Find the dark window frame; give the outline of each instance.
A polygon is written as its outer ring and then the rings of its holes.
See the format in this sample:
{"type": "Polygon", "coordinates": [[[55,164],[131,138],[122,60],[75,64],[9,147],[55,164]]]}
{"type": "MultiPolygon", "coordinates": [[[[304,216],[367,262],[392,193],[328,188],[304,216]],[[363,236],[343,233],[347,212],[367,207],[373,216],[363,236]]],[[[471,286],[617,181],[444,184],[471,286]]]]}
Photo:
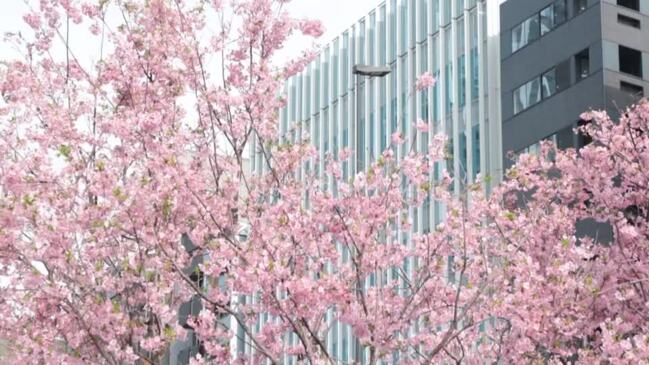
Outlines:
{"type": "Polygon", "coordinates": [[[574,57],[575,61],[575,75],[576,83],[586,78],[591,75],[590,54],[590,50],[591,49],[587,48],[577,53],[574,57]],[[584,67],[583,60],[587,61],[586,67],[584,67]]]}
{"type": "Polygon", "coordinates": [[[637,29],[641,29],[641,21],[638,19],[622,14],[619,14],[618,13],[617,18],[618,23],[623,25],[632,27],[637,29]]]}
{"type": "Polygon", "coordinates": [[[644,90],[643,86],[633,83],[627,81],[621,80],[620,83],[620,90],[631,94],[635,97],[636,97],[640,98],[644,96],[644,90]]]}
{"type": "Polygon", "coordinates": [[[617,0],[616,3],[618,6],[622,7],[636,11],[640,11],[640,1],[638,0],[617,0]]]}
{"type": "Polygon", "coordinates": [[[643,62],[642,58],[643,58],[642,52],[633,48],[627,47],[623,45],[618,45],[618,50],[619,68],[620,72],[626,74],[634,76],[639,78],[643,78],[643,62]]]}

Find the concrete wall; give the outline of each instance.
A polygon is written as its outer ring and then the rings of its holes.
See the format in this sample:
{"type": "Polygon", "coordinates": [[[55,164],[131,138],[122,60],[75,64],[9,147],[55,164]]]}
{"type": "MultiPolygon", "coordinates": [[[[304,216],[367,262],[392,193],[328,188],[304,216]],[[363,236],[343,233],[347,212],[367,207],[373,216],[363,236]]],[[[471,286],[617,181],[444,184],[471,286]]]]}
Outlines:
{"type": "Polygon", "coordinates": [[[574,123],[582,112],[590,108],[603,108],[605,104],[604,100],[601,31],[601,15],[599,2],[591,0],[587,9],[579,14],[574,14],[574,4],[572,0],[567,0],[568,18],[566,22],[514,53],[511,53],[511,28],[528,18],[553,2],[548,0],[516,0],[505,2],[501,7],[501,57],[503,136],[503,156],[507,165],[507,152],[520,150],[574,123]],[[513,91],[521,85],[563,62],[568,62],[570,71],[570,81],[567,87],[537,104],[515,115],[513,108],[513,91]],[[590,65],[590,75],[582,80],[577,80],[574,59],[574,55],[589,47],[590,65]]]}
{"type": "Polygon", "coordinates": [[[642,0],[640,12],[617,5],[616,0],[602,0],[601,10],[602,16],[603,60],[603,65],[606,70],[604,74],[604,83],[607,109],[613,117],[617,116],[619,110],[639,99],[638,95],[631,95],[619,89],[622,81],[644,88],[644,95],[649,95],[649,0],[642,0]],[[619,55],[619,44],[642,52],[642,78],[620,72],[619,55]],[[618,22],[618,15],[623,15],[637,20],[641,23],[639,29],[618,22]]]}

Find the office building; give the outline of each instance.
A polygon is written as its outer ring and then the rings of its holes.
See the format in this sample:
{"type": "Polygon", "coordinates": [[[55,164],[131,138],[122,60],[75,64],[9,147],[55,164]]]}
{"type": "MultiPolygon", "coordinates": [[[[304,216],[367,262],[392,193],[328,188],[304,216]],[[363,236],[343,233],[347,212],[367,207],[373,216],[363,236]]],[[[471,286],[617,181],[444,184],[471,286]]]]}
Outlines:
{"type": "Polygon", "coordinates": [[[583,146],[588,140],[572,131],[580,124],[579,115],[587,109],[605,109],[614,118],[627,106],[649,92],[649,0],[509,0],[501,5],[500,9],[503,158],[506,166],[512,163],[507,152],[521,153],[537,149],[539,140],[552,139],[562,148],[583,146]]]}
{"type": "MultiPolygon", "coordinates": [[[[424,153],[431,133],[446,133],[451,158],[438,164],[432,173],[439,179],[444,168],[456,178],[454,189],[459,192],[462,183],[473,183],[479,174],[492,176],[495,183],[501,174],[499,64],[498,1],[458,0],[389,0],[382,3],[325,46],[313,62],[302,72],[286,81],[284,93],[288,103],[280,112],[280,142],[300,141],[308,133],[321,158],[304,164],[297,174],[316,173],[323,177],[325,157],[328,153],[337,158],[340,149],[349,148],[354,151],[352,158],[342,166],[344,179],[366,169],[390,145],[392,133],[398,132],[407,137],[417,133],[416,148],[424,153]],[[431,72],[437,80],[436,86],[422,92],[415,92],[416,78],[425,72],[431,72]],[[418,118],[429,123],[429,133],[417,132],[413,127],[418,118]]],[[[364,363],[366,355],[347,326],[334,324],[327,338],[328,352],[342,363],[364,363]]],[[[427,232],[444,218],[443,207],[427,199],[421,208],[411,208],[408,213],[414,228],[397,230],[399,241],[406,245],[411,232],[427,232]]],[[[259,148],[252,143],[250,160],[253,173],[263,174],[267,167],[259,148]]],[[[233,344],[233,353],[252,353],[242,339],[233,344]]],[[[401,147],[394,151],[400,159],[407,152],[401,147]]],[[[332,190],[333,182],[323,179],[322,184],[332,190]]],[[[290,357],[285,362],[292,365],[296,360],[290,357]]],[[[403,185],[404,194],[411,188],[403,185]]],[[[257,327],[263,327],[263,317],[257,327]]]]}

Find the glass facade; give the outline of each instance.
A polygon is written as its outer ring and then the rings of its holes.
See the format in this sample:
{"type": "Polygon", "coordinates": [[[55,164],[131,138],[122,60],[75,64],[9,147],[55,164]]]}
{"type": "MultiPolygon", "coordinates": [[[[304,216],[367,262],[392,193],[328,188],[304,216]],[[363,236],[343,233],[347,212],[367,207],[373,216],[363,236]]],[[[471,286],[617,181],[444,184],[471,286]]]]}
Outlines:
{"type": "MultiPolygon", "coordinates": [[[[311,142],[319,152],[320,159],[312,159],[301,167],[300,176],[312,174],[324,180],[324,160],[327,153],[337,160],[340,148],[349,148],[353,151],[352,158],[343,164],[343,179],[351,179],[355,173],[363,171],[385,149],[392,148],[391,135],[398,131],[421,152],[427,152],[432,133],[447,133],[448,160],[435,163],[431,172],[431,184],[442,177],[445,171],[452,176],[462,177],[470,184],[480,171],[489,171],[488,158],[481,155],[486,141],[481,141],[481,134],[488,126],[487,75],[487,0],[386,0],[324,48],[319,56],[299,74],[287,80],[283,95],[288,101],[279,114],[281,140],[292,127],[302,136],[309,135],[311,142]],[[357,64],[389,66],[391,72],[383,78],[370,78],[354,75],[351,70],[357,64]],[[422,92],[415,91],[416,76],[428,71],[438,80],[435,86],[422,92]],[[411,126],[420,118],[429,124],[431,133],[419,133],[411,126]]],[[[331,354],[343,363],[362,363],[369,358],[349,327],[336,322],[332,307],[327,345],[331,354]]],[[[414,228],[404,230],[398,221],[388,229],[396,234],[395,241],[408,246],[412,229],[422,232],[429,232],[444,219],[444,207],[427,196],[422,207],[406,211],[414,228]]],[[[526,105],[541,97],[541,81],[539,77],[536,86],[525,87],[519,98],[526,105]]],[[[392,274],[383,278],[369,277],[367,285],[398,280],[392,274]]],[[[397,148],[393,150],[399,160],[408,152],[408,148],[397,148]]],[[[543,90],[552,85],[549,73],[543,80],[543,90]]],[[[263,163],[253,163],[253,172],[263,172],[263,163]]],[[[403,269],[414,270],[415,262],[403,262],[403,269]]],[[[410,187],[404,178],[402,188],[404,194],[410,194],[410,187]]],[[[393,353],[390,358],[397,362],[407,354],[393,353]]],[[[254,159],[262,153],[253,147],[249,149],[254,159]]],[[[297,363],[297,358],[287,358],[285,363],[297,363]]],[[[350,254],[341,249],[342,261],[350,254]]],[[[334,186],[324,181],[325,187],[336,190],[334,186]]]]}

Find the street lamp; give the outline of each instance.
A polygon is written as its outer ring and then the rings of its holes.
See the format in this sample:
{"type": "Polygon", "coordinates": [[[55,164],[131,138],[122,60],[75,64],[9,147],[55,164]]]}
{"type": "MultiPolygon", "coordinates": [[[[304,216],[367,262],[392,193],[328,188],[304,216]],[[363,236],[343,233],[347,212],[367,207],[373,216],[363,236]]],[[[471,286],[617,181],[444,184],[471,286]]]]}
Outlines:
{"type": "Polygon", "coordinates": [[[384,77],[391,72],[390,66],[382,66],[360,65],[356,64],[353,68],[353,74],[362,76],[377,77],[384,77]]]}
{"type": "MultiPolygon", "coordinates": [[[[353,66],[353,73],[356,77],[356,96],[355,106],[356,110],[354,114],[356,120],[353,124],[354,132],[354,136],[356,140],[356,151],[355,155],[357,156],[355,163],[352,165],[355,171],[352,174],[359,170],[361,165],[359,163],[360,152],[359,148],[358,124],[360,120],[360,114],[361,104],[360,99],[361,95],[360,90],[360,77],[383,77],[387,75],[392,71],[389,65],[378,66],[357,64],[353,66]]],[[[364,166],[364,161],[361,162],[364,166]]],[[[361,138],[366,137],[362,135],[361,138]]]]}

